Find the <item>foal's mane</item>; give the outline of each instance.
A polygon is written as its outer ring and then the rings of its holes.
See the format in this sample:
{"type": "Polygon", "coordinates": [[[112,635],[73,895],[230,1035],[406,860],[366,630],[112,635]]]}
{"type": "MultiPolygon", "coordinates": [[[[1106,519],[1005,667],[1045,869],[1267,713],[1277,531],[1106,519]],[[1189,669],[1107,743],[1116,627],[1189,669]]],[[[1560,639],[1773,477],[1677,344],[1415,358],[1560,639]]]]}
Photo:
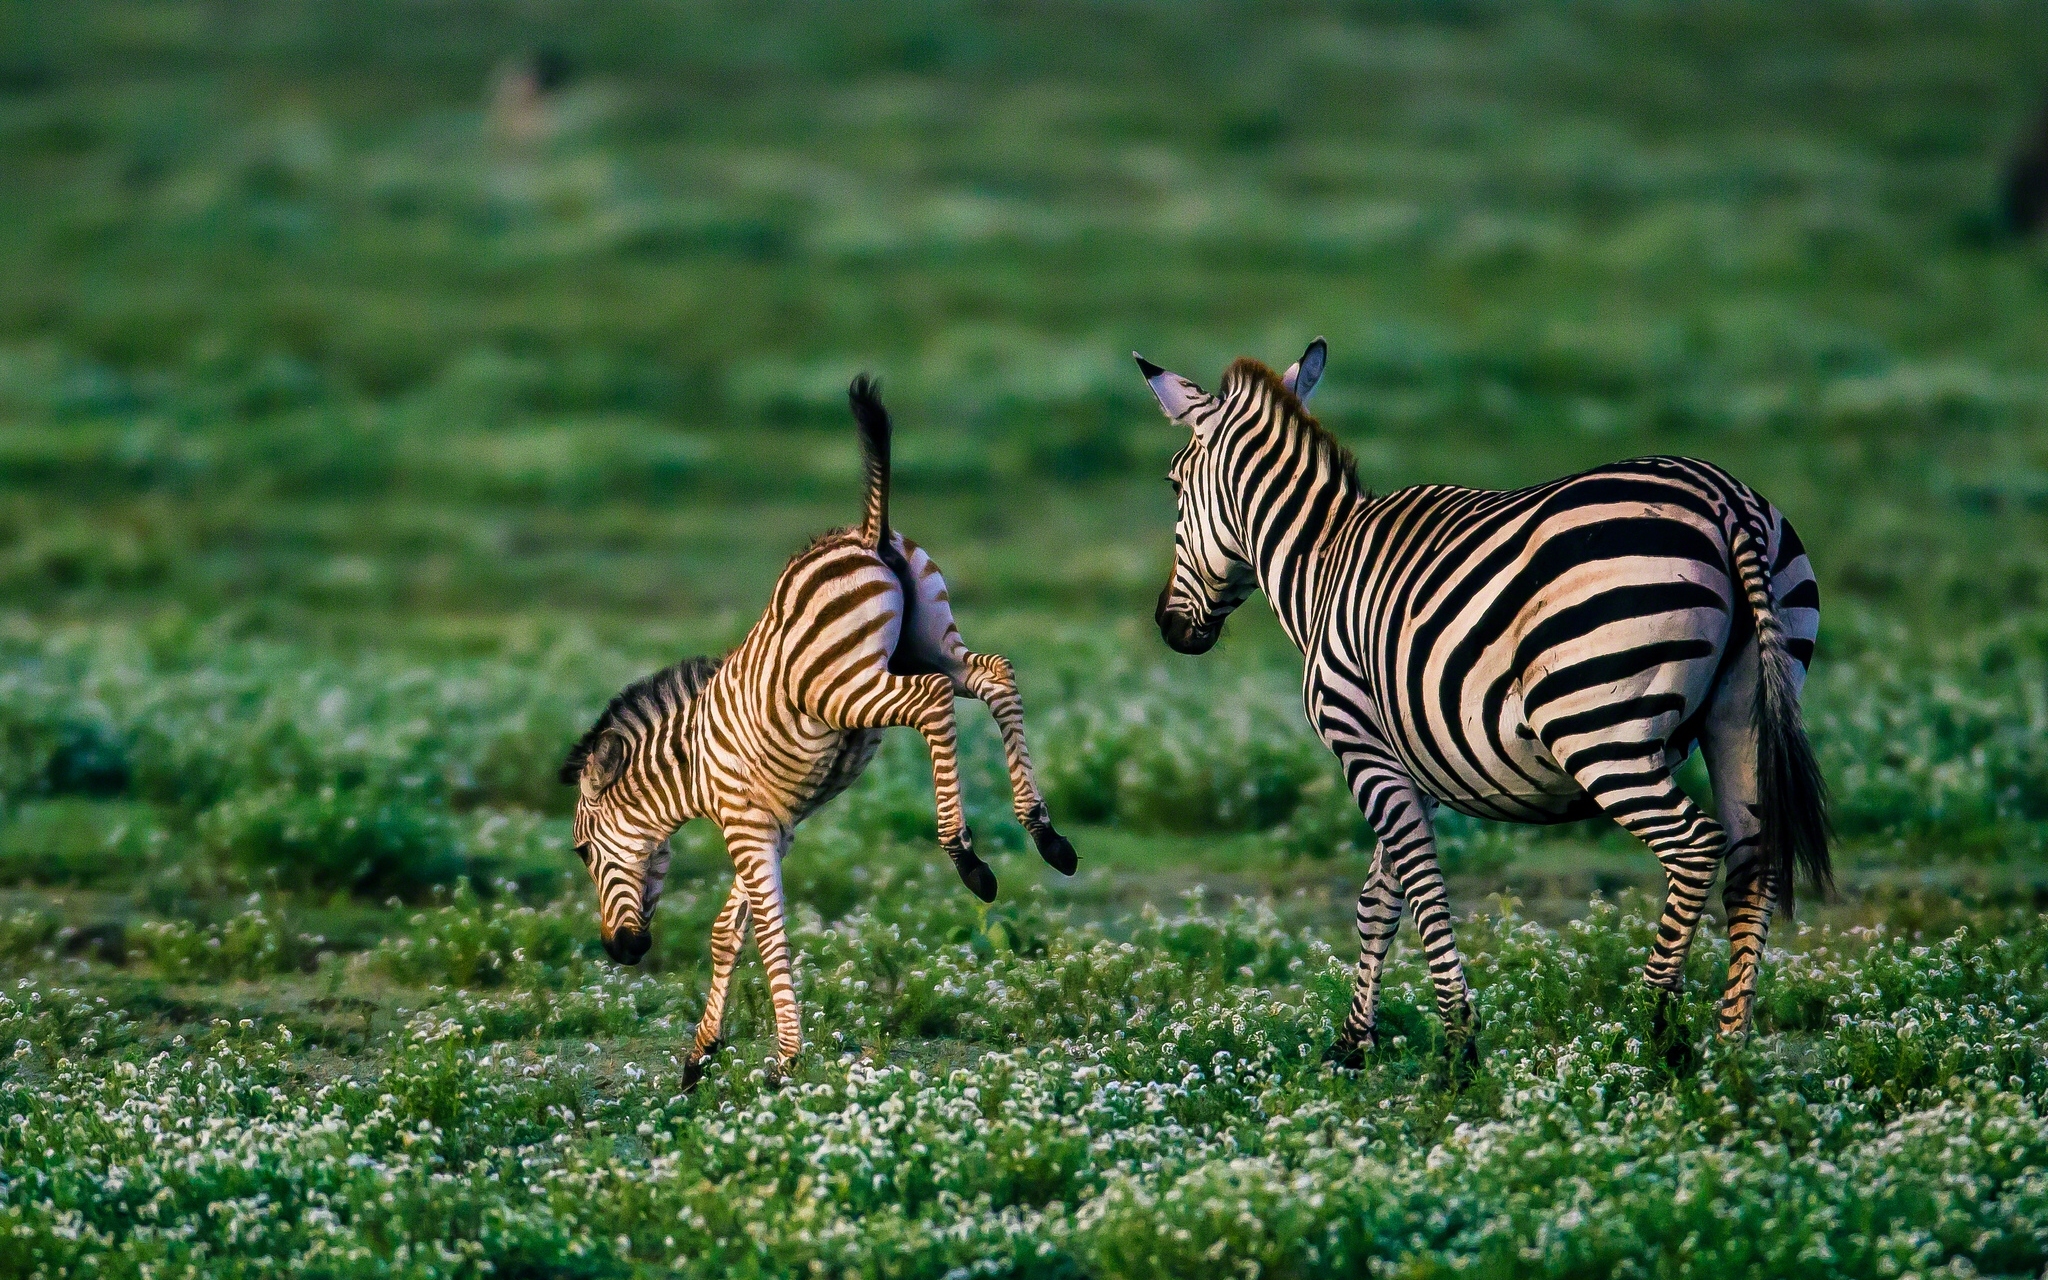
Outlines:
{"type": "Polygon", "coordinates": [[[605,731],[619,724],[626,713],[632,713],[637,720],[657,722],[697,696],[723,662],[723,656],[694,656],[635,681],[614,696],[589,730],[581,737],[565,758],[559,776],[563,783],[577,783],[592,750],[605,731]]]}

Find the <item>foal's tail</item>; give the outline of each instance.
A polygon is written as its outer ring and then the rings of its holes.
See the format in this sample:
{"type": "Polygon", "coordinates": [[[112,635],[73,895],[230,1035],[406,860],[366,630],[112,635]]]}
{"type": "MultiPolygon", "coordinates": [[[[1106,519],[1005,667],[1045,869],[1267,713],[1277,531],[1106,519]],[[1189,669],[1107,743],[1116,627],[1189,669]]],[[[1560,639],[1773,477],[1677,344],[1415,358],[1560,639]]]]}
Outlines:
{"type": "Polygon", "coordinates": [[[858,426],[863,454],[866,486],[864,512],[861,536],[865,545],[881,551],[891,542],[888,510],[891,467],[890,455],[891,425],[887,411],[880,400],[878,382],[866,373],[854,378],[849,388],[849,402],[858,426]]]}
{"type": "Polygon", "coordinates": [[[1757,740],[1758,789],[1762,852],[1774,897],[1790,916],[1794,908],[1795,866],[1823,894],[1833,890],[1829,843],[1831,835],[1825,784],[1802,724],[1794,664],[1776,608],[1762,540],[1745,524],[1738,525],[1731,540],[1734,564],[1754,620],[1760,664],[1754,721],[1757,740]]]}

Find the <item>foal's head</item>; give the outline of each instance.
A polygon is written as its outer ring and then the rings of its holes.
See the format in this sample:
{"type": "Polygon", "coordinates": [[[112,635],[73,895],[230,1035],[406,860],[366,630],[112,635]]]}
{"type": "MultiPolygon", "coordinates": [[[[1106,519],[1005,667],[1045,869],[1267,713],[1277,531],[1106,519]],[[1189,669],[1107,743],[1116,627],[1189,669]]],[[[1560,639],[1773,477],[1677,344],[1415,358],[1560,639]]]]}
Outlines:
{"type": "Polygon", "coordinates": [[[632,684],[618,694],[566,758],[559,776],[580,788],[573,826],[573,844],[597,888],[601,936],[607,953],[620,964],[635,965],[651,946],[651,922],[669,863],[668,837],[691,815],[687,804],[688,744],[684,731],[687,711],[718,668],[718,658],[692,658],[632,684]]]}

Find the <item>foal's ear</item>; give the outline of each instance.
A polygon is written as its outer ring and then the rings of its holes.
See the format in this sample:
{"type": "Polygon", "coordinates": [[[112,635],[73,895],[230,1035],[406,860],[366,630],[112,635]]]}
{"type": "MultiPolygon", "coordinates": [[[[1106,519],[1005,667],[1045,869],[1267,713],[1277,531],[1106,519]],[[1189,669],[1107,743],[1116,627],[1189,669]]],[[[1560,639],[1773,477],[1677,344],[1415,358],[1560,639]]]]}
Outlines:
{"type": "Polygon", "coordinates": [[[629,745],[625,736],[616,729],[607,729],[599,737],[592,747],[579,780],[580,789],[585,797],[594,800],[615,784],[625,769],[629,754],[629,745]]]}
{"type": "Polygon", "coordinates": [[[1205,438],[1215,423],[1218,401],[1190,380],[1157,366],[1134,351],[1133,356],[1166,417],[1190,428],[1198,438],[1205,438]]]}
{"type": "Polygon", "coordinates": [[[1319,382],[1327,362],[1327,342],[1319,335],[1308,347],[1301,358],[1287,370],[1282,379],[1284,384],[1305,404],[1319,382]]]}

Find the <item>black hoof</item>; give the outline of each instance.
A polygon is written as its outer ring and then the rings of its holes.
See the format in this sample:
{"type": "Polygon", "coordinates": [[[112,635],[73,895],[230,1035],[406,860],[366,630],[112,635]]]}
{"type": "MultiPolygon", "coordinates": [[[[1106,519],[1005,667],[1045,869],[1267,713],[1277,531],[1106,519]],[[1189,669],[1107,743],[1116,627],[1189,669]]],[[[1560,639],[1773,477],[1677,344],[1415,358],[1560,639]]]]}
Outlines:
{"type": "Polygon", "coordinates": [[[1364,1043],[1348,1043],[1340,1038],[1329,1047],[1322,1055],[1322,1062],[1341,1070],[1361,1070],[1365,1062],[1365,1051],[1366,1047],[1364,1043]]]}
{"type": "Polygon", "coordinates": [[[1675,1076],[1686,1077],[1694,1074],[1698,1067],[1700,1054],[1688,1039],[1679,1038],[1674,1040],[1665,1048],[1662,1057],[1667,1067],[1675,1076]]]}
{"type": "Polygon", "coordinates": [[[681,1090],[685,1093],[691,1092],[704,1078],[706,1061],[723,1049],[723,1042],[715,1043],[701,1055],[686,1059],[682,1069],[681,1090]]]}
{"type": "Polygon", "coordinates": [[[947,850],[964,884],[984,903],[993,903],[997,893],[997,880],[990,867],[973,852],[972,832],[963,827],[957,845],[949,846],[947,850]]]}
{"type": "Polygon", "coordinates": [[[1689,1076],[1696,1070],[1699,1062],[1699,1053],[1692,1043],[1687,1028],[1674,1025],[1668,1013],[1674,997],[1667,993],[1660,993],[1653,1015],[1651,1038],[1663,1062],[1677,1076],[1689,1076]]]}
{"type": "Polygon", "coordinates": [[[1074,876],[1078,865],[1078,857],[1071,842],[1048,824],[1033,830],[1032,835],[1038,851],[1045,862],[1064,876],[1074,876]]]}
{"type": "Polygon", "coordinates": [[[970,863],[963,863],[958,866],[963,883],[984,903],[993,903],[999,890],[997,879],[988,865],[977,858],[970,863]]]}
{"type": "Polygon", "coordinates": [[[1480,1053],[1476,1034],[1467,1032],[1462,1038],[1452,1040],[1445,1045],[1445,1069],[1451,1088],[1461,1089],[1479,1075],[1480,1053]]]}

